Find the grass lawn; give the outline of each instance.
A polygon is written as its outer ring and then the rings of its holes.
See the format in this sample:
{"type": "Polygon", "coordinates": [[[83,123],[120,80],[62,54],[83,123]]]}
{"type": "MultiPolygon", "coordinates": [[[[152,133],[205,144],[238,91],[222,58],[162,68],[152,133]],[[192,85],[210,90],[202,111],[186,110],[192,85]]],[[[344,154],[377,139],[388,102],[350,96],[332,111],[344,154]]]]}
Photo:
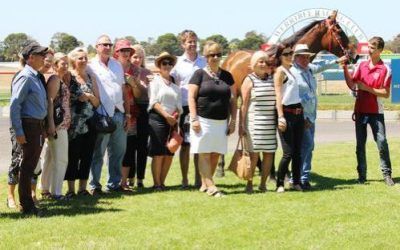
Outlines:
{"type": "MultiPolygon", "coordinates": [[[[240,181],[230,172],[223,178],[216,178],[217,185],[228,194],[222,198],[213,198],[195,190],[183,191],[179,189],[179,165],[175,160],[166,184],[171,187],[168,192],[154,193],[147,189],[140,193],[136,191],[130,195],[119,194],[104,196],[100,198],[87,197],[67,202],[47,201],[47,216],[43,218],[21,218],[21,215],[6,208],[6,175],[1,175],[0,194],[0,249],[29,249],[33,248],[48,249],[70,248],[75,249],[247,249],[392,249],[400,247],[399,226],[400,216],[399,208],[400,194],[400,184],[390,188],[384,185],[378,166],[377,151],[372,141],[368,143],[369,182],[365,185],[356,184],[354,142],[319,145],[315,148],[314,171],[312,176],[313,192],[295,192],[289,191],[283,194],[275,194],[273,182],[269,184],[267,193],[244,194],[244,183],[240,181]]],[[[389,140],[395,179],[399,183],[400,140],[389,140]]],[[[151,185],[151,174],[147,171],[146,187],[151,185]]],[[[260,181],[257,177],[255,185],[260,181]]]]}
{"type": "MultiPolygon", "coordinates": [[[[319,95],[318,98],[318,110],[353,110],[354,108],[355,99],[354,97],[347,94],[337,94],[339,95],[333,94],[331,94],[326,95],[319,95]]],[[[388,99],[382,99],[384,100],[384,104],[385,110],[400,110],[400,106],[399,104],[391,103],[391,98],[386,98],[388,99]]]]}

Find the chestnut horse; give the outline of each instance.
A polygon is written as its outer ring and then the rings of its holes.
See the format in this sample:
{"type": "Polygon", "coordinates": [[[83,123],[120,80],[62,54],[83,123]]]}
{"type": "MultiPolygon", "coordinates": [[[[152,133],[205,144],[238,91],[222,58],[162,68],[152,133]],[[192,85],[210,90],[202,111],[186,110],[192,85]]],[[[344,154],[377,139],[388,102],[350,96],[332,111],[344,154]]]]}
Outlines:
{"type": "MultiPolygon", "coordinates": [[[[271,56],[271,60],[275,65],[279,64],[278,59],[283,49],[287,47],[294,47],[295,44],[307,44],[311,51],[316,54],[321,51],[325,50],[339,57],[351,54],[348,37],[336,21],[336,16],[337,12],[333,12],[331,16],[323,20],[318,20],[311,23],[304,27],[285,40],[280,44],[273,45],[265,51],[271,56]]],[[[230,72],[233,76],[237,90],[239,90],[244,79],[251,71],[249,66],[251,57],[254,52],[250,51],[237,51],[229,55],[223,63],[221,67],[230,72]]]]}

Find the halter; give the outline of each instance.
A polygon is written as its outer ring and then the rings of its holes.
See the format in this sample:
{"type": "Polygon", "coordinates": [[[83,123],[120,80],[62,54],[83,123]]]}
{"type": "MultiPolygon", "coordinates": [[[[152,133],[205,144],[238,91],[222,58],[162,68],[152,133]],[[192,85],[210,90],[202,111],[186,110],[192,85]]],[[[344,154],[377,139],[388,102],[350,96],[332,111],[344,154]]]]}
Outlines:
{"type": "MultiPolygon", "coordinates": [[[[350,56],[348,52],[344,47],[340,37],[338,37],[337,31],[336,33],[334,29],[336,26],[336,21],[331,21],[330,19],[326,19],[326,21],[325,21],[328,26],[329,33],[333,36],[339,45],[341,49],[345,56],[346,55],[349,59],[350,57],[350,56]]],[[[332,52],[332,40],[331,38],[329,43],[328,50],[330,52],[332,52]]]]}

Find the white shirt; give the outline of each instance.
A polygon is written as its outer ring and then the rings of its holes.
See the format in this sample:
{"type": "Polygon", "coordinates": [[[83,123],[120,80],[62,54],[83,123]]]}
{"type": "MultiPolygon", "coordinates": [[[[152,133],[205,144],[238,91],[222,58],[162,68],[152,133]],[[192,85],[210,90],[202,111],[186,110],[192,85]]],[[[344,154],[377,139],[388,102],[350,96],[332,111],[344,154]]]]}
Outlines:
{"type": "MultiPolygon", "coordinates": [[[[121,64],[113,58],[109,58],[108,65],[104,65],[100,60],[97,54],[96,57],[92,59],[89,65],[89,69],[95,74],[99,91],[101,103],[110,117],[114,117],[115,108],[124,113],[125,112],[123,104],[124,103],[123,96],[123,89],[122,87],[125,82],[123,68],[121,64]]],[[[97,111],[100,113],[103,113],[100,106],[97,111]]]]}
{"type": "Polygon", "coordinates": [[[288,79],[287,80],[283,85],[282,88],[282,104],[286,106],[294,104],[301,103],[301,100],[299,94],[299,87],[296,79],[291,72],[282,66],[282,68],[286,75],[288,79]]]}
{"type": "Polygon", "coordinates": [[[172,82],[168,84],[166,80],[164,80],[160,75],[155,75],[152,81],[149,86],[149,105],[148,110],[150,111],[157,102],[162,106],[163,110],[172,115],[176,110],[180,114],[182,113],[181,92],[178,86],[172,82]]]}
{"type": "Polygon", "coordinates": [[[191,61],[186,53],[179,57],[178,58],[177,62],[174,68],[172,69],[171,74],[174,78],[177,85],[180,87],[182,95],[182,105],[184,106],[188,106],[188,87],[189,81],[196,70],[199,69],[205,68],[205,67],[207,63],[206,59],[203,57],[198,55],[196,59],[193,61],[191,61]]]}

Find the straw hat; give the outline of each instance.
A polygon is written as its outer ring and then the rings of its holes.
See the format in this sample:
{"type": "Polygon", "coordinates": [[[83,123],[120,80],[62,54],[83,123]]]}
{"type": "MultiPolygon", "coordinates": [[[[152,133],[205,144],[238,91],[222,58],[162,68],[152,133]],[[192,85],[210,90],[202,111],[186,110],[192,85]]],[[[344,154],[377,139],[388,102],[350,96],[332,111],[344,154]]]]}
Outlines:
{"type": "Polygon", "coordinates": [[[309,49],[308,45],[306,44],[297,44],[295,47],[294,51],[294,55],[299,55],[303,54],[304,55],[308,55],[312,56],[316,54],[314,53],[312,53],[309,49]]]}
{"type": "Polygon", "coordinates": [[[176,57],[172,55],[167,52],[163,52],[156,58],[155,63],[155,64],[159,69],[160,67],[160,63],[165,59],[170,59],[174,66],[176,63],[177,59],[176,57]]]}

